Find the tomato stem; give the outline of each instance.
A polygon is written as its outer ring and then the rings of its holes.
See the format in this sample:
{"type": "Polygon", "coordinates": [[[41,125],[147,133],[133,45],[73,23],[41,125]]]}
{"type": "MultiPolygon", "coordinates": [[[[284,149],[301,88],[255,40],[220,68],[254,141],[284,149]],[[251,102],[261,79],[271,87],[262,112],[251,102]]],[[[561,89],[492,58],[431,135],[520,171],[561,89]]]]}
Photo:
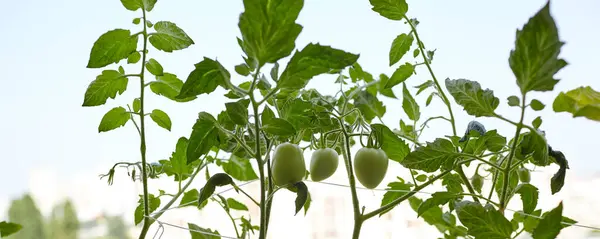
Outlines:
{"type": "Polygon", "coordinates": [[[143,47],[142,56],[141,71],[139,75],[140,81],[140,114],[139,112],[140,120],[140,150],[142,165],[143,165],[142,170],[143,198],[144,217],[142,230],[139,237],[141,239],[145,238],[151,223],[149,215],[148,183],[147,177],[146,156],[146,145],[145,130],[144,97],[144,93],[145,89],[144,84],[144,77],[147,53],[147,47],[148,37],[146,21],[146,11],[143,6],[142,8],[143,32],[142,30],[143,39],[143,47]]]}
{"type": "MultiPolygon", "coordinates": [[[[523,127],[523,123],[524,119],[525,111],[526,94],[522,94],[521,113],[520,119],[518,124],[516,124],[516,130],[515,135],[513,139],[513,142],[506,166],[504,167],[503,176],[503,182],[502,189],[500,197],[500,201],[499,210],[503,213],[507,203],[507,195],[508,187],[510,176],[511,166],[512,160],[514,157],[519,139],[520,134],[523,127]]],[[[532,131],[537,132],[538,131],[532,131]]]]}

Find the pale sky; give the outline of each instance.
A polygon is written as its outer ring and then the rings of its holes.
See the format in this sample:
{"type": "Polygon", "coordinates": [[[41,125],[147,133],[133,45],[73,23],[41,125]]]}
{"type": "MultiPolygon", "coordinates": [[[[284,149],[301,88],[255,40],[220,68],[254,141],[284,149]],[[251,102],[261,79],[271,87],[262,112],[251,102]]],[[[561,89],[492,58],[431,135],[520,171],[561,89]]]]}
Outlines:
{"type": "MultiPolygon", "coordinates": [[[[3,170],[0,179],[0,199],[12,198],[28,190],[30,173],[39,169],[58,172],[59,180],[70,180],[83,172],[93,178],[106,171],[117,161],[139,161],[138,139],[132,124],[111,132],[98,134],[97,127],[103,114],[113,107],[129,104],[139,93],[137,79],[131,79],[127,92],[103,106],[88,108],[81,107],[85,90],[101,69],[85,69],[93,42],[103,33],[114,28],[127,28],[137,32],[139,28],[130,22],[141,13],[126,11],[118,0],[59,0],[55,1],[21,0],[0,3],[0,64],[3,92],[0,96],[0,158],[3,170]]],[[[508,64],[508,54],[514,46],[515,32],[546,3],[542,0],[478,1],[474,0],[454,1],[409,1],[409,16],[418,18],[421,23],[417,28],[428,49],[437,49],[432,66],[440,82],[447,78],[464,78],[479,81],[484,88],[491,88],[502,102],[497,112],[516,120],[518,111],[506,105],[506,97],[519,92],[508,64]]],[[[571,168],[566,177],[591,175],[600,172],[600,161],[597,155],[600,123],[553,112],[551,108],[552,100],[560,92],[586,84],[600,91],[597,69],[600,63],[599,0],[557,1],[552,2],[551,11],[557,22],[561,39],[566,42],[561,55],[570,64],[557,74],[561,80],[552,93],[532,94],[529,98],[538,98],[548,106],[540,113],[529,111],[527,123],[540,114],[544,121],[542,125],[553,148],[564,151],[571,168]]],[[[371,10],[368,0],[306,0],[298,21],[304,28],[296,44],[300,49],[311,41],[360,54],[359,63],[375,76],[381,73],[391,74],[395,68],[388,67],[388,54],[391,42],[398,34],[409,33],[405,24],[385,19],[371,10]]],[[[232,74],[234,83],[241,83],[243,79],[234,73],[233,66],[242,62],[242,52],[236,43],[238,15],[243,11],[242,1],[159,0],[155,8],[148,16],[150,21],[169,20],[182,28],[196,42],[190,48],[170,54],[151,50],[149,56],[158,60],[168,72],[176,74],[183,80],[203,57],[217,58],[232,74]]],[[[217,113],[224,109],[223,89],[210,96],[203,95],[191,103],[173,103],[148,91],[148,110],[159,108],[170,114],[173,124],[172,133],[160,128],[149,121],[148,142],[150,162],[169,157],[178,137],[188,135],[199,111],[217,113]]],[[[386,100],[387,112],[383,120],[393,128],[398,126],[398,121],[402,116],[401,101],[386,100]]],[[[497,128],[501,134],[511,138],[515,129],[496,119],[479,119],[489,129],[497,128]]],[[[314,78],[309,86],[333,92],[334,75],[314,78]]],[[[428,140],[451,133],[446,124],[437,122],[423,138],[428,140]]],[[[425,114],[431,117],[447,111],[439,102],[424,110],[425,93],[417,97],[425,114]]],[[[460,134],[473,117],[455,107],[460,134]]],[[[407,83],[413,86],[430,79],[423,66],[407,83]]],[[[131,74],[140,70],[137,66],[124,68],[131,74]]],[[[402,59],[413,62],[413,57],[408,54],[402,59]]],[[[117,69],[114,64],[105,69],[117,69]]],[[[394,89],[400,95],[401,87],[394,89]]]]}

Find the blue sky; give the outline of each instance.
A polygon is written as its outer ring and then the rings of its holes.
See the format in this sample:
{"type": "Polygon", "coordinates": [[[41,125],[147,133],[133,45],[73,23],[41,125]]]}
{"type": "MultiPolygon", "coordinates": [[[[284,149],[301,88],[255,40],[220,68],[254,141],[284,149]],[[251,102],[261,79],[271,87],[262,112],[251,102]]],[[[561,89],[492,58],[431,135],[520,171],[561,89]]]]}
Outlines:
{"type": "MultiPolygon", "coordinates": [[[[115,161],[139,161],[138,142],[133,124],[128,123],[125,128],[101,134],[97,134],[97,126],[103,114],[111,108],[129,103],[140,93],[135,80],[131,80],[127,92],[103,106],[90,108],[81,107],[85,90],[101,69],[85,69],[92,43],[103,33],[114,28],[140,29],[130,21],[140,14],[125,10],[118,0],[60,0],[54,1],[22,0],[3,2],[0,11],[0,65],[2,69],[2,93],[0,97],[0,155],[3,171],[0,181],[0,197],[14,197],[27,189],[30,169],[44,169],[57,171],[63,180],[69,180],[75,173],[88,172],[90,177],[97,177],[99,167],[108,169],[115,161]]],[[[502,103],[498,112],[515,119],[517,111],[506,106],[506,97],[519,92],[508,64],[508,54],[513,47],[516,29],[546,3],[542,0],[476,1],[430,1],[409,1],[409,15],[420,20],[419,33],[428,48],[437,49],[432,67],[438,78],[465,78],[478,81],[486,88],[492,88],[502,103]]],[[[409,32],[404,24],[388,20],[371,11],[368,0],[307,0],[298,21],[305,28],[296,42],[300,48],[312,41],[362,55],[359,60],[364,69],[376,75],[382,73],[391,74],[394,68],[388,66],[388,53],[392,40],[399,34],[409,32]]],[[[233,73],[233,65],[242,63],[242,53],[236,42],[238,16],[243,9],[241,0],[213,1],[186,0],[172,1],[159,0],[155,8],[148,16],[151,21],[168,20],[183,28],[196,43],[188,49],[169,54],[152,50],[149,56],[161,62],[165,70],[185,79],[195,64],[205,57],[216,58],[233,73]]],[[[600,35],[598,28],[600,1],[592,0],[569,1],[559,0],[552,2],[551,11],[557,22],[562,40],[566,42],[561,55],[570,64],[557,75],[561,80],[554,93],[531,94],[549,105],[559,92],[586,84],[600,91],[600,82],[597,76],[600,35]]],[[[563,151],[570,161],[571,174],[586,175],[600,171],[597,149],[600,124],[552,112],[550,106],[540,113],[529,112],[528,123],[538,115],[542,116],[550,145],[563,151]]],[[[151,93],[148,99],[148,109],[159,108],[169,113],[173,121],[173,130],[169,132],[150,124],[148,134],[149,158],[152,162],[169,156],[178,137],[187,136],[199,110],[217,114],[223,107],[222,90],[210,96],[203,95],[191,103],[173,103],[151,93]]],[[[383,118],[386,123],[397,128],[399,118],[403,117],[400,101],[386,100],[388,114],[383,118]]],[[[513,127],[492,119],[478,119],[490,129],[497,128],[503,135],[512,135],[513,127]]],[[[314,78],[310,85],[332,93],[334,76],[314,78]]],[[[435,124],[424,137],[428,139],[451,132],[446,124],[435,124]]],[[[408,84],[414,86],[430,78],[423,69],[419,69],[417,75],[408,80],[408,84]]],[[[462,133],[468,121],[474,119],[459,108],[455,108],[458,120],[465,123],[457,128],[462,133]]],[[[445,111],[443,105],[436,101],[424,113],[431,116],[445,111]]],[[[138,70],[138,65],[125,68],[130,73],[138,70]]],[[[422,103],[428,95],[424,94],[416,98],[422,103]]],[[[412,56],[406,56],[405,60],[413,61],[412,56]]],[[[235,83],[243,79],[236,75],[235,83]]],[[[114,64],[107,69],[117,69],[114,64]]]]}

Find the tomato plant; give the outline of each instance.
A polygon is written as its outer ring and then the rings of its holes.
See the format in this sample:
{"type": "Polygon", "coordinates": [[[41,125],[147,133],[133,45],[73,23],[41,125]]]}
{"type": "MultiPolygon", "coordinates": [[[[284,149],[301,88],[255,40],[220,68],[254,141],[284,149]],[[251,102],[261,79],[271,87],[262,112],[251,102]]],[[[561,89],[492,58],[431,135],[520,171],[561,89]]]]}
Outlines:
{"type": "MultiPolygon", "coordinates": [[[[502,101],[476,81],[461,79],[438,80],[431,66],[435,52],[420,39],[417,19],[409,16],[407,3],[403,0],[370,0],[373,11],[390,20],[407,24],[411,29],[393,39],[389,55],[389,65],[397,68],[391,75],[370,73],[359,65],[359,54],[316,43],[297,47],[295,42],[303,27],[296,22],[305,1],[243,1],[244,11],[238,18],[241,37],[236,40],[244,55],[237,66],[223,66],[218,60],[205,57],[199,60],[183,81],[149,54],[154,50],[172,53],[192,46],[195,41],[174,23],[164,20],[152,22],[146,14],[154,9],[157,0],[120,0],[126,9],[140,13],[133,21],[139,30],[114,29],[102,34],[91,49],[87,68],[105,68],[85,91],[83,107],[101,106],[126,91],[132,79],[141,89],[130,105],[111,108],[102,118],[98,127],[98,132],[109,132],[132,122],[140,138],[140,162],[117,162],[105,176],[111,185],[118,166],[124,166],[133,180],[140,180],[144,188],[135,213],[135,223],[142,225],[139,238],[145,238],[152,223],[179,201],[179,206],[195,206],[200,210],[208,203],[218,203],[229,216],[238,238],[256,237],[262,239],[267,238],[273,196],[283,188],[296,193],[295,209],[308,211],[310,204],[309,188],[304,183],[307,174],[303,153],[307,149],[315,149],[309,167],[312,181],[325,180],[337,170],[338,154],[342,155],[353,206],[353,239],[359,238],[363,223],[407,201],[420,217],[440,231],[444,238],[513,238],[526,231],[536,238],[553,238],[573,220],[562,215],[563,203],[546,213],[537,208],[538,188],[523,177],[525,165],[541,167],[556,164],[560,167],[549,183],[553,194],[562,189],[569,162],[563,153],[550,147],[542,130],[540,116],[530,124],[524,121],[526,112],[544,110],[544,103],[530,97],[532,92],[551,92],[559,81],[553,76],[568,64],[558,56],[563,44],[547,3],[516,34],[515,48],[510,52],[509,65],[515,76],[519,90],[504,103],[518,108],[520,113],[512,118],[495,112],[502,101]],[[175,149],[168,159],[151,162],[158,155],[147,155],[146,132],[149,118],[158,126],[170,131],[173,122],[166,111],[149,108],[146,99],[154,94],[179,103],[194,101],[201,94],[213,94],[218,87],[226,90],[227,102],[219,114],[200,112],[190,134],[175,141],[175,149]],[[380,207],[366,210],[358,198],[356,181],[368,188],[376,188],[383,181],[390,160],[412,171],[412,182],[400,178],[387,184],[388,191],[383,197],[380,207]],[[510,140],[475,120],[465,124],[456,121],[453,103],[475,118],[492,118],[514,126],[514,134],[510,140]],[[395,90],[401,90],[401,105],[406,117],[400,120],[399,130],[378,122],[387,110],[380,98],[398,99],[395,90]],[[428,92],[426,107],[435,99],[447,107],[448,114],[422,119],[421,107],[407,86],[409,82],[416,84],[417,94],[428,92]],[[305,86],[314,76],[331,74],[340,90],[331,96],[305,86]],[[430,142],[423,142],[419,137],[433,120],[443,120],[452,131],[452,135],[443,135],[430,142]],[[157,177],[173,177],[177,184],[177,191],[151,193],[147,186],[157,177]],[[233,187],[241,196],[250,198],[254,205],[245,205],[234,198],[226,198],[214,192],[217,187],[233,187]],[[247,211],[250,206],[260,207],[260,217],[252,221],[250,217],[233,218],[230,210],[247,211]],[[447,190],[436,192],[424,200],[414,195],[434,183],[441,183],[447,190]],[[259,180],[260,195],[248,195],[238,183],[259,180]],[[518,193],[523,209],[509,217],[506,206],[518,193]],[[190,189],[190,184],[204,168],[207,180],[201,189],[190,189]],[[417,82],[416,68],[426,68],[429,74],[425,82],[417,82]],[[370,142],[352,156],[352,149],[366,135],[370,142]],[[464,170],[475,166],[474,160],[478,163],[475,173],[470,179],[464,170]],[[122,64],[136,65],[140,71],[126,72],[122,64]],[[414,62],[403,57],[412,49],[414,62]],[[208,171],[208,166],[220,168],[216,174],[208,171]],[[457,135],[459,127],[466,127],[464,135],[457,135]],[[484,177],[492,179],[489,186],[484,186],[484,177]],[[281,60],[290,56],[287,65],[280,65],[281,60]]],[[[558,95],[552,106],[553,110],[600,121],[600,94],[589,87],[581,87],[558,95]]],[[[218,231],[188,223],[192,234],[203,232],[218,235],[218,231]]]]}

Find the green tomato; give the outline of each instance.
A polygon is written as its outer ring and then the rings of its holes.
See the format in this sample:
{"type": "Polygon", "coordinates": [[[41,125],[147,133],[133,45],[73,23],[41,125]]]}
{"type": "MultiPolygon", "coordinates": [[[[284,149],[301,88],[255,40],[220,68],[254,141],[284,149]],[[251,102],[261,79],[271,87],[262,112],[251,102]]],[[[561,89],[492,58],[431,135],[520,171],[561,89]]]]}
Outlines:
{"type": "Polygon", "coordinates": [[[476,191],[480,193],[481,193],[482,188],[484,183],[484,178],[478,174],[476,173],[471,179],[471,184],[476,191]]]}
{"type": "Polygon", "coordinates": [[[316,182],[324,180],[328,178],[334,174],[338,166],[339,159],[339,155],[334,149],[328,148],[320,149],[313,152],[311,159],[310,168],[310,174],[311,180],[316,182]]]}
{"type": "Polygon", "coordinates": [[[518,171],[519,179],[521,182],[528,183],[530,182],[530,173],[528,169],[524,168],[520,168],[518,171]]]}
{"type": "Polygon", "coordinates": [[[272,175],[275,185],[282,187],[285,186],[289,186],[295,183],[302,181],[306,173],[306,168],[302,150],[300,148],[298,145],[290,143],[283,143],[277,146],[272,156],[273,161],[272,166],[272,175]]]}
{"type": "Polygon", "coordinates": [[[355,155],[354,166],[356,177],[361,184],[367,188],[372,189],[376,187],[381,183],[385,176],[387,171],[388,165],[388,158],[386,154],[383,150],[379,149],[365,147],[360,149],[355,155]]]}

